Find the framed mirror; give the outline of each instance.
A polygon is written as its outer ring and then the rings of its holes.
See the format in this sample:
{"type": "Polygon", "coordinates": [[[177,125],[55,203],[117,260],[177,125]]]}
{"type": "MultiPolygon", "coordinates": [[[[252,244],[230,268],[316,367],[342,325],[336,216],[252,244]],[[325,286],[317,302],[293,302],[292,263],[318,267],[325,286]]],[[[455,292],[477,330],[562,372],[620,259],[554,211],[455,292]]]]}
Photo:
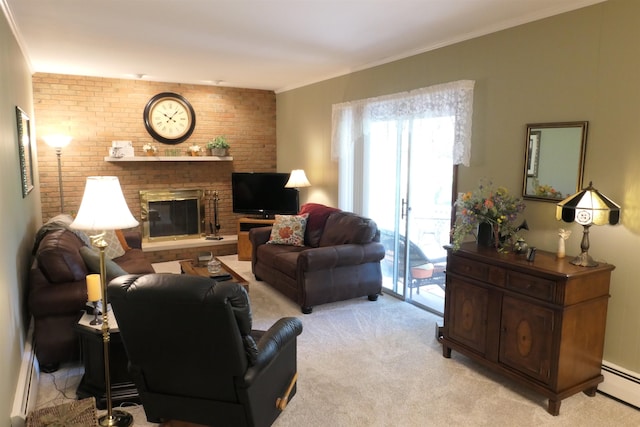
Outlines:
{"type": "Polygon", "coordinates": [[[567,122],[532,124],[527,124],[527,128],[525,144],[525,166],[523,182],[523,198],[544,201],[558,202],[582,189],[583,172],[585,159],[588,121],[579,121],[577,122],[567,122]]]}
{"type": "Polygon", "coordinates": [[[34,188],[33,179],[33,169],[31,140],[30,129],[30,121],[28,116],[21,108],[16,106],[17,131],[18,139],[18,145],[20,164],[22,191],[23,198],[27,196],[30,191],[34,188]]]}

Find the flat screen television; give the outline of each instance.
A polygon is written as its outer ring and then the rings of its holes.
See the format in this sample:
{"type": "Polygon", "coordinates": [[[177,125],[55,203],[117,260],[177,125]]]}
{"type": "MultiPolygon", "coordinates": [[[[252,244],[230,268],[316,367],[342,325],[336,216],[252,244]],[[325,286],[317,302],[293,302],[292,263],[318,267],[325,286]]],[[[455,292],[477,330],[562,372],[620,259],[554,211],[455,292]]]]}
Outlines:
{"type": "Polygon", "coordinates": [[[294,188],[284,188],[289,178],[290,173],[259,173],[233,172],[232,177],[232,192],[233,212],[269,218],[277,214],[297,214],[299,207],[298,190],[294,188]]]}

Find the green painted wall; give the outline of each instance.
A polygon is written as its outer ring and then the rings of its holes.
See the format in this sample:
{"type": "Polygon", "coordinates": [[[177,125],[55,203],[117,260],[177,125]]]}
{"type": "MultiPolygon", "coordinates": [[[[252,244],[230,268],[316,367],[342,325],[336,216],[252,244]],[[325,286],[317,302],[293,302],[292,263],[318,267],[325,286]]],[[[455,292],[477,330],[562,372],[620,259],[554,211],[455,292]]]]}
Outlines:
{"type": "Polygon", "coordinates": [[[0,425],[10,426],[10,414],[14,396],[28,322],[25,318],[27,277],[31,259],[31,250],[35,232],[41,224],[40,210],[40,196],[38,188],[36,170],[36,187],[26,198],[22,197],[17,138],[15,106],[19,106],[33,119],[33,101],[30,71],[3,13],[0,13],[0,207],[1,211],[0,232],[2,242],[0,249],[0,425]]]}
{"type": "MultiPolygon", "coordinates": [[[[640,0],[610,0],[603,3],[460,43],[391,63],[277,94],[278,171],[304,168],[313,187],[301,190],[301,200],[337,205],[337,164],[331,157],[331,104],[394,93],[461,79],[475,79],[472,162],[470,167],[460,167],[459,191],[472,190],[480,178],[486,177],[516,193],[521,191],[524,162],[526,123],[589,120],[584,185],[593,180],[595,187],[623,206],[622,226],[591,227],[591,256],[616,265],[612,281],[604,359],[635,372],[640,372],[640,305],[639,265],[635,251],[640,245],[640,125],[640,46],[640,0]]],[[[578,254],[582,231],[581,227],[556,222],[554,203],[529,201],[525,213],[530,229],[526,239],[539,248],[556,251],[558,227],[569,228],[574,232],[567,243],[567,254],[578,254]]]]}

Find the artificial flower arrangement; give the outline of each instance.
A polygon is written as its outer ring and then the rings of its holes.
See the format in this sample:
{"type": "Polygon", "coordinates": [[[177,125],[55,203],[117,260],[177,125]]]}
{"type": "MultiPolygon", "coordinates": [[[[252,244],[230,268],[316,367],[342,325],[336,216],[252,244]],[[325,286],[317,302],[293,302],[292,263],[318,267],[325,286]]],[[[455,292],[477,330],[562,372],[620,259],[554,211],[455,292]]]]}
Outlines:
{"type": "Polygon", "coordinates": [[[523,199],[509,194],[507,189],[503,187],[493,188],[491,181],[481,180],[477,189],[461,195],[455,203],[456,209],[456,223],[452,231],[452,246],[453,250],[459,249],[462,242],[467,235],[474,232],[480,223],[488,223],[493,227],[495,244],[497,248],[501,239],[508,238],[514,240],[516,228],[513,223],[525,207],[523,199]]]}
{"type": "Polygon", "coordinates": [[[197,155],[200,153],[201,149],[202,148],[198,145],[196,144],[189,146],[187,150],[192,155],[197,155]]]}
{"type": "Polygon", "coordinates": [[[143,151],[150,155],[152,155],[156,153],[157,152],[157,148],[154,146],[150,144],[144,144],[143,147],[143,151]]]}

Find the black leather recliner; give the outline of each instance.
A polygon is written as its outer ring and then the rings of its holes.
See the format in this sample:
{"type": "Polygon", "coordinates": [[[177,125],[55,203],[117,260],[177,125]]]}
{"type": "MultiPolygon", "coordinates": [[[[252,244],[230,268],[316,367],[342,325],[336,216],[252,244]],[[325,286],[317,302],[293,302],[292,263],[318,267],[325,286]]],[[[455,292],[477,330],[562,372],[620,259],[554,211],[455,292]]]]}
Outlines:
{"type": "Polygon", "coordinates": [[[205,277],[171,274],[123,275],[108,284],[108,297],[113,309],[129,360],[129,369],[138,390],[148,421],[156,423],[178,420],[207,425],[224,426],[270,426],[296,392],[297,364],[296,338],[302,331],[302,324],[298,318],[281,318],[267,332],[252,331],[252,315],[247,293],[240,284],[229,282],[218,283],[205,277]]]}

